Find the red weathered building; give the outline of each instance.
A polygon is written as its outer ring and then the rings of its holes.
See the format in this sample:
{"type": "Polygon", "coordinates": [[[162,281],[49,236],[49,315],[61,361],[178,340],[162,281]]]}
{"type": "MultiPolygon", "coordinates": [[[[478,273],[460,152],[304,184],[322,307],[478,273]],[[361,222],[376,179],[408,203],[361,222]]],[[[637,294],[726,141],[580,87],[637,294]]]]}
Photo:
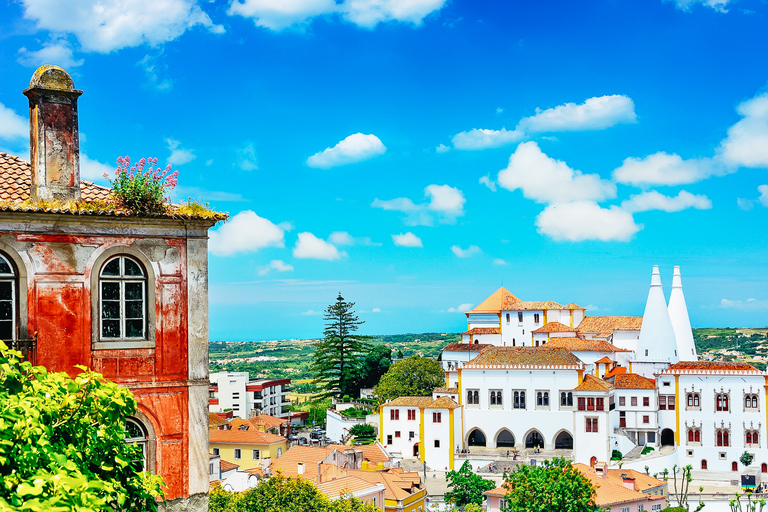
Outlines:
{"type": "Polygon", "coordinates": [[[52,65],[38,68],[24,93],[30,100],[31,163],[0,152],[0,339],[26,340],[36,336],[36,346],[29,356],[50,370],[77,373],[76,365],[85,365],[103,373],[105,377],[132,390],[138,402],[138,410],[127,426],[128,438],[145,446],[146,469],[163,477],[166,484],[167,509],[207,510],[208,474],[208,349],[207,230],[224,216],[168,215],[138,216],[105,206],[112,200],[108,189],[80,180],[77,104],[80,95],[66,71],[52,65]]]}

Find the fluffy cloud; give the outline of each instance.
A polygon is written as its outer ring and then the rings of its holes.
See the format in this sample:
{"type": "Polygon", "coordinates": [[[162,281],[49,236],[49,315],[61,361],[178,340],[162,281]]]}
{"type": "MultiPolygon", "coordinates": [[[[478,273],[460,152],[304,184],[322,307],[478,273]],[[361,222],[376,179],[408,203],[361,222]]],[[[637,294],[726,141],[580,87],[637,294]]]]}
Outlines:
{"type": "Polygon", "coordinates": [[[238,160],[237,164],[242,170],[249,171],[255,170],[258,168],[257,161],[256,152],[254,147],[252,143],[248,143],[242,148],[237,151],[238,155],[238,160]]]}
{"type": "Polygon", "coordinates": [[[564,131],[599,130],[623,123],[636,123],[636,116],[633,102],[629,97],[622,95],[610,95],[590,98],[580,105],[569,103],[545,110],[536,109],[536,115],[521,119],[516,130],[527,133],[564,131]]]}
{"type": "Polygon", "coordinates": [[[678,9],[689,12],[694,5],[699,4],[709,7],[716,11],[723,13],[728,13],[727,7],[730,1],[731,0],[674,0],[678,9]]]}
{"type": "Polygon", "coordinates": [[[215,33],[223,33],[223,27],[213,24],[209,16],[192,0],[79,0],[75,2],[63,2],[56,0],[22,0],[25,18],[34,21],[39,29],[47,30],[55,34],[67,33],[75,36],[84,50],[105,53],[127,47],[138,46],[142,44],[157,45],[176,39],[188,29],[200,25],[215,33]]]}
{"type": "Polygon", "coordinates": [[[286,263],[281,260],[272,260],[269,264],[265,266],[259,267],[258,272],[259,275],[265,275],[274,270],[278,272],[282,272],[293,271],[294,267],[291,265],[286,263]]]}
{"type": "Polygon", "coordinates": [[[377,136],[371,134],[367,135],[360,133],[356,133],[345,138],[332,148],[330,147],[309,157],[306,162],[309,167],[326,169],[338,166],[361,162],[382,154],[386,153],[386,148],[377,136]]]}
{"type": "Polygon", "coordinates": [[[444,153],[449,152],[451,148],[441,143],[435,149],[436,153],[444,153]]]}
{"type": "Polygon", "coordinates": [[[255,25],[278,31],[294,25],[300,26],[308,24],[315,17],[337,14],[347,21],[364,28],[372,28],[382,22],[397,21],[420,25],[424,17],[444,6],[446,0],[346,0],[338,4],[333,0],[283,0],[279,2],[272,0],[235,0],[229,8],[228,14],[252,18],[255,25]]]}
{"type": "Polygon", "coordinates": [[[584,174],[571,168],[564,162],[553,159],[542,153],[537,143],[532,141],[520,144],[510,158],[508,166],[499,172],[497,180],[498,185],[511,191],[521,189],[525,197],[541,203],[564,202],[583,200],[600,200],[616,196],[616,185],[606,180],[602,180],[598,174],[584,174]]]}
{"type": "Polygon", "coordinates": [[[180,142],[169,138],[166,141],[167,146],[171,153],[166,162],[173,165],[182,165],[190,162],[197,158],[194,154],[192,150],[184,149],[180,147],[180,142]]]}
{"type": "Polygon", "coordinates": [[[459,133],[453,136],[452,141],[453,146],[457,149],[464,150],[478,150],[499,147],[515,143],[524,138],[524,133],[517,130],[507,130],[503,127],[501,130],[481,129],[473,129],[469,131],[459,133]]]}
{"type": "Polygon", "coordinates": [[[723,159],[725,163],[731,165],[757,168],[768,167],[768,93],[764,93],[742,103],[737,107],[737,111],[743,118],[728,129],[727,136],[721,143],[717,154],[723,159]]]}
{"type": "Polygon", "coordinates": [[[754,298],[750,298],[744,301],[740,300],[731,300],[723,298],[719,305],[720,308],[729,309],[752,310],[768,310],[768,300],[759,300],[754,298]]]}
{"type": "Polygon", "coordinates": [[[461,312],[465,312],[469,311],[473,308],[473,304],[465,303],[463,304],[462,304],[457,307],[450,307],[447,311],[447,312],[452,313],[461,312]]]}
{"type": "Polygon", "coordinates": [[[479,179],[479,183],[484,185],[492,191],[496,192],[496,185],[495,181],[491,180],[489,176],[483,176],[479,179]]]}
{"type": "Polygon", "coordinates": [[[421,225],[432,226],[436,218],[443,223],[455,223],[456,218],[464,214],[463,207],[466,201],[462,191],[457,188],[446,185],[431,184],[424,189],[425,203],[415,204],[410,198],[397,198],[390,200],[381,200],[376,198],[370,206],[391,211],[399,211],[407,214],[405,221],[406,225],[421,225]]]}
{"type": "Polygon", "coordinates": [[[212,254],[219,256],[229,256],[241,253],[254,252],[265,247],[284,247],[284,229],[268,220],[258,216],[254,211],[246,210],[237,214],[217,230],[210,231],[210,238],[209,249],[212,254]]]}
{"type": "Polygon", "coordinates": [[[80,173],[81,177],[87,180],[93,181],[104,180],[104,174],[110,175],[110,178],[114,177],[115,165],[111,166],[97,161],[90,158],[85,154],[81,152],[79,165],[80,167],[80,173]]]}
{"type": "Polygon", "coordinates": [[[642,158],[630,157],[624,160],[621,166],[614,170],[613,177],[617,182],[640,187],[658,185],[678,185],[694,183],[714,175],[728,173],[729,169],[714,160],[705,158],[684,160],[678,154],[668,154],[664,152],[659,152],[642,158]]]}
{"type": "Polygon", "coordinates": [[[44,44],[41,50],[31,51],[24,47],[19,49],[17,61],[24,66],[34,67],[53,62],[57,65],[66,69],[77,67],[83,64],[83,60],[74,58],[72,49],[66,41],[60,40],[54,40],[44,44]]]}
{"type": "Polygon", "coordinates": [[[768,208],[768,185],[763,184],[765,185],[762,185],[758,186],[758,190],[761,194],[758,200],[764,207],[768,208]]]}
{"type": "Polygon", "coordinates": [[[310,310],[303,312],[300,314],[307,316],[316,316],[321,315],[324,313],[321,311],[315,311],[311,309],[310,310]]]}
{"type": "Polygon", "coordinates": [[[616,206],[608,208],[603,208],[591,201],[579,201],[569,203],[548,205],[537,217],[536,224],[539,233],[549,236],[558,241],[577,241],[590,240],[613,241],[627,241],[642,228],[635,223],[632,214],[616,206]]]}
{"type": "Polygon", "coordinates": [[[422,240],[411,232],[403,233],[397,235],[393,234],[392,237],[393,241],[396,246],[405,247],[423,247],[422,240]]]}
{"type": "Polygon", "coordinates": [[[30,126],[28,120],[16,114],[16,112],[0,103],[0,138],[5,139],[15,139],[28,138],[30,133],[30,126]]]}
{"type": "Polygon", "coordinates": [[[137,66],[141,67],[144,70],[148,85],[152,88],[159,91],[170,91],[173,86],[173,81],[169,78],[162,78],[160,74],[166,74],[168,66],[164,63],[156,56],[145,55],[141,60],[137,62],[137,66]]]}
{"type": "Polygon", "coordinates": [[[692,208],[701,210],[712,208],[712,202],[705,195],[695,195],[683,190],[675,197],[666,196],[656,191],[644,192],[638,195],[631,196],[629,200],[622,202],[621,208],[631,213],[648,211],[653,210],[659,210],[667,212],[677,212],[685,209],[692,208]]]}
{"type": "Polygon", "coordinates": [[[337,246],[351,246],[355,245],[374,246],[379,246],[383,244],[379,243],[373,242],[370,237],[354,237],[347,232],[332,232],[329,237],[328,241],[337,246]]]}
{"type": "Polygon", "coordinates": [[[507,265],[507,263],[504,259],[498,258],[497,258],[492,261],[493,266],[494,265],[501,266],[507,265]]]}
{"type": "Polygon", "coordinates": [[[374,313],[381,313],[381,309],[377,307],[373,308],[372,308],[371,312],[374,313]]]}
{"type": "Polygon", "coordinates": [[[346,253],[340,251],[332,244],[316,237],[316,236],[309,232],[303,232],[298,234],[298,239],[293,250],[293,256],[302,259],[315,259],[332,261],[346,257],[346,253]]]}
{"type": "Polygon", "coordinates": [[[475,245],[471,245],[466,249],[462,249],[459,245],[451,246],[451,250],[457,257],[462,258],[468,258],[475,254],[482,253],[481,249],[475,245]]]}

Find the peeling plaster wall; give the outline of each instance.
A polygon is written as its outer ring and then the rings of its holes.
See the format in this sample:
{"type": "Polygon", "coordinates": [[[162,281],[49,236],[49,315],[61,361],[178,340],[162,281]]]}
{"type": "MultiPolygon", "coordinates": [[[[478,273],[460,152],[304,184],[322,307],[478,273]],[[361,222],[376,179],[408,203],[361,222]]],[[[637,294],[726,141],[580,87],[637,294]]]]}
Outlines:
{"type": "Polygon", "coordinates": [[[207,231],[212,222],[159,219],[80,217],[56,214],[13,213],[0,213],[0,249],[8,254],[19,270],[18,310],[19,338],[38,332],[37,363],[51,370],[76,374],[78,363],[93,368],[109,379],[129,388],[136,397],[141,417],[151,432],[150,467],[163,477],[167,486],[165,510],[207,510],[208,470],[208,373],[207,231]],[[140,261],[147,271],[147,340],[117,342],[99,340],[98,272],[106,260],[117,254],[127,254],[140,261]]]}

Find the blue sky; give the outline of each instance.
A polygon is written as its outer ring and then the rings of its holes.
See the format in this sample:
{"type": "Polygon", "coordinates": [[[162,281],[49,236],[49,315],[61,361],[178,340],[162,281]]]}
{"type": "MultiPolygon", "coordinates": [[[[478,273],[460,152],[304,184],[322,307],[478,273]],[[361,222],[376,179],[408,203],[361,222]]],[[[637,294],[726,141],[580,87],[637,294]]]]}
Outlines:
{"type": "Polygon", "coordinates": [[[210,339],[267,339],[321,336],[323,309],[340,293],[356,304],[367,334],[465,330],[465,311],[503,285],[522,299],[578,303],[592,315],[642,315],[652,266],[659,263],[668,296],[673,265],[680,265],[693,326],[766,326],[768,317],[768,5],[759,0],[527,1],[399,0],[245,0],[203,2],[181,0],[6,0],[0,8],[0,150],[28,158],[27,100],[21,93],[38,64],[57,64],[68,70],[84,93],[79,101],[83,176],[101,183],[118,156],[154,156],[180,170],[176,199],[201,198],[232,217],[212,231],[210,247],[210,339]]]}

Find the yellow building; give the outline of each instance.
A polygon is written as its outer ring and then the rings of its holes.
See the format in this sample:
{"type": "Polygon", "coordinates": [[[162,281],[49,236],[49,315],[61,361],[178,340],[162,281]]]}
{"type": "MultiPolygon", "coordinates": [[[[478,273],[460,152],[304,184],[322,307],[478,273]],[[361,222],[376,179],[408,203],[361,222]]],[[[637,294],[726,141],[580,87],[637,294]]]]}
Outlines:
{"type": "Polygon", "coordinates": [[[287,439],[281,436],[256,430],[252,428],[247,430],[238,429],[226,430],[210,429],[209,434],[209,446],[212,453],[220,456],[222,461],[226,461],[237,464],[246,469],[258,466],[262,459],[274,459],[280,457],[287,449],[287,439]]]}

